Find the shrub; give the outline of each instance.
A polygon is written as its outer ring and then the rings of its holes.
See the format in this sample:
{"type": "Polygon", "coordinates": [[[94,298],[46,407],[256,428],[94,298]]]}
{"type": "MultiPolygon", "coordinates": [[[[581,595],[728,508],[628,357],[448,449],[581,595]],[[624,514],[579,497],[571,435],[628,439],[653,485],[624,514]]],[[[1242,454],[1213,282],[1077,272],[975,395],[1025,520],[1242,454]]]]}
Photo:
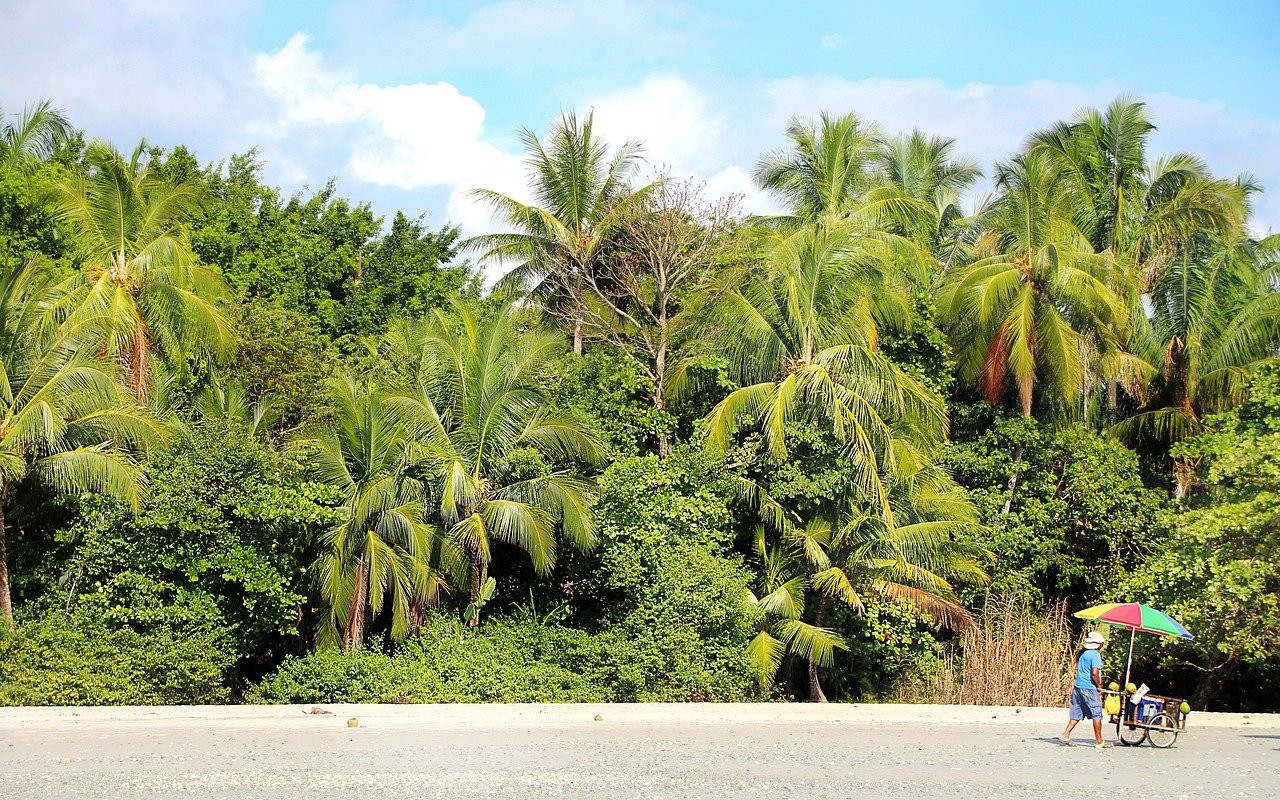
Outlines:
{"type": "Polygon", "coordinates": [[[177,630],[164,627],[140,633],[128,628],[114,630],[97,623],[70,621],[60,611],[19,625],[13,632],[0,631],[0,706],[54,705],[155,705],[224,703],[230,696],[222,678],[234,659],[222,630],[194,627],[177,630]]]}
{"type": "Polygon", "coordinates": [[[456,703],[481,702],[602,702],[616,699],[617,670],[608,651],[609,639],[569,628],[493,618],[474,631],[455,621],[438,620],[422,629],[418,637],[406,641],[391,655],[368,648],[354,651],[320,651],[303,657],[287,659],[280,668],[249,693],[250,701],[268,703],[367,702],[456,703]]]}

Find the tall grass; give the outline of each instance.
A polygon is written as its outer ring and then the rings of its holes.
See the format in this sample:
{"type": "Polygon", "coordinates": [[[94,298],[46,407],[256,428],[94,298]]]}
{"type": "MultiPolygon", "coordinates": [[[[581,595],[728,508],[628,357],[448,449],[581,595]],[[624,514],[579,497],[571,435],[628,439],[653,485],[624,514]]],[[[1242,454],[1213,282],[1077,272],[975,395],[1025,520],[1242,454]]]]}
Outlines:
{"type": "Polygon", "coordinates": [[[898,686],[898,699],[904,702],[919,702],[984,705],[1058,706],[1066,704],[1073,678],[1072,648],[1073,638],[1065,603],[1054,603],[1041,612],[1034,611],[1026,601],[1006,596],[988,598],[975,626],[963,634],[960,654],[952,650],[933,674],[916,676],[898,686]]]}

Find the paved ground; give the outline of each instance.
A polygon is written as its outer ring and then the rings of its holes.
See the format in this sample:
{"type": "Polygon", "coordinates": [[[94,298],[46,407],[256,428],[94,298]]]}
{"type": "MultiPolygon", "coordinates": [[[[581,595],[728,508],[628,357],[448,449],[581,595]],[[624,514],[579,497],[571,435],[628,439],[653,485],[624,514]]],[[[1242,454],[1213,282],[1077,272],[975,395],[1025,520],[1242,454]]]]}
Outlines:
{"type": "Polygon", "coordinates": [[[1105,798],[1119,793],[1141,798],[1275,798],[1280,796],[1280,718],[1192,714],[1189,729],[1172,749],[1063,747],[1054,741],[1066,715],[1061,709],[1001,709],[956,707],[763,705],[571,706],[327,706],[333,715],[304,715],[304,707],[129,709],[0,709],[0,798],[543,798],[894,798],[1105,798]]]}

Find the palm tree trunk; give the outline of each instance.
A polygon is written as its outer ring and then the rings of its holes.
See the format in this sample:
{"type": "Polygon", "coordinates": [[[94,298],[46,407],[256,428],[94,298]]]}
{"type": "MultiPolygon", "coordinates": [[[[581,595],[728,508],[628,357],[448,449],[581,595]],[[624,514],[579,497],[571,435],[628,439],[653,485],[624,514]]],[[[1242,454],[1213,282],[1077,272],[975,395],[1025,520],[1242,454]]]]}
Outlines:
{"type": "Polygon", "coordinates": [[[7,499],[7,483],[3,483],[0,489],[0,614],[3,618],[3,623],[7,629],[12,629],[12,621],[13,617],[8,565],[6,521],[4,515],[4,505],[7,499]]]}
{"type": "MultiPolygon", "coordinates": [[[[823,691],[819,681],[818,668],[816,661],[809,659],[808,664],[809,702],[822,703],[827,703],[828,700],[823,691]]],[[[820,628],[824,624],[827,601],[827,597],[824,593],[820,598],[815,620],[815,624],[820,628]]]]}
{"type": "MultiPolygon", "coordinates": [[[[470,603],[476,603],[480,596],[481,589],[487,578],[487,564],[482,561],[479,550],[473,550],[469,553],[471,562],[471,570],[470,603]]],[[[479,620],[478,613],[469,623],[469,627],[477,627],[479,620]]]]}
{"type": "Polygon", "coordinates": [[[358,562],[355,589],[349,611],[347,625],[343,640],[344,649],[349,650],[359,648],[363,642],[365,633],[366,613],[368,606],[368,574],[366,562],[363,558],[358,562]]]}
{"type": "Polygon", "coordinates": [[[1113,378],[1107,380],[1107,410],[1108,426],[1113,427],[1118,423],[1118,395],[1116,382],[1113,378]]]}

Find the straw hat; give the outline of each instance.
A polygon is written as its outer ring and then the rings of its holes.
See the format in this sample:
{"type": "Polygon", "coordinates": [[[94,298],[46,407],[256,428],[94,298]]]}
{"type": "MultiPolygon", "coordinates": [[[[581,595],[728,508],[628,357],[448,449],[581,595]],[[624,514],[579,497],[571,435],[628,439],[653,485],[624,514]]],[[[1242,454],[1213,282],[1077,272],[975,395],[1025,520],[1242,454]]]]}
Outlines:
{"type": "Polygon", "coordinates": [[[1099,649],[1106,641],[1105,636],[1099,631],[1095,630],[1089,632],[1084,641],[1084,647],[1088,649],[1099,649]]]}

